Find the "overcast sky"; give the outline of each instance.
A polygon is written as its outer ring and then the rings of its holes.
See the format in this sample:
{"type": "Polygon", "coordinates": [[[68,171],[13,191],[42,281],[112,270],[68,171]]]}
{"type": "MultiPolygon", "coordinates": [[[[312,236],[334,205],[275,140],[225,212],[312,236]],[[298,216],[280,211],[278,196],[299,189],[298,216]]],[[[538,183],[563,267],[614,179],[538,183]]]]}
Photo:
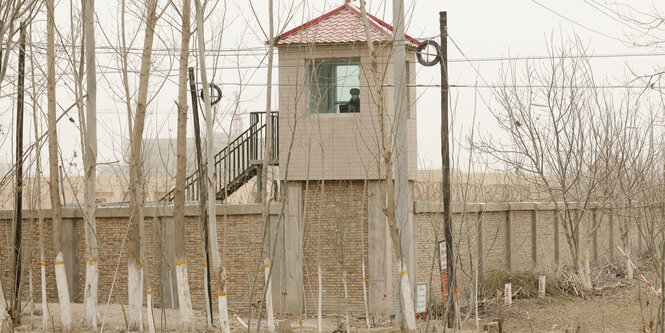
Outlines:
{"type": "MultiPolygon", "coordinates": [[[[630,72],[651,73],[665,63],[665,50],[657,47],[638,47],[630,45],[639,35],[630,24],[625,24],[606,8],[601,0],[542,0],[480,1],[406,0],[408,26],[407,33],[419,39],[437,36],[439,32],[438,11],[448,11],[450,83],[458,85],[495,84],[504,61],[492,60],[497,58],[548,56],[548,43],[566,41],[577,35],[591,54],[611,56],[590,58],[598,82],[621,85],[633,78],[630,72]],[[455,44],[465,53],[460,53],[455,44]]],[[[267,23],[266,0],[252,2],[259,18],[255,18],[246,0],[229,0],[226,5],[225,28],[222,33],[223,3],[217,5],[206,28],[206,36],[209,40],[209,49],[221,49],[222,57],[210,58],[208,64],[216,82],[222,82],[224,97],[221,113],[226,112],[239,90],[235,84],[241,81],[252,84],[243,90],[239,112],[264,110],[265,101],[265,46],[258,22],[265,28],[267,23]],[[242,70],[230,69],[241,62],[242,70]]],[[[97,33],[99,77],[99,162],[119,161],[127,138],[126,111],[118,96],[122,92],[117,71],[117,60],[107,46],[117,44],[118,5],[116,1],[97,1],[97,12],[100,22],[97,33]]],[[[163,83],[165,84],[151,103],[144,137],[175,137],[176,118],[174,101],[176,97],[177,56],[166,57],[167,47],[179,46],[178,33],[170,30],[169,22],[180,22],[171,12],[165,16],[158,33],[163,37],[156,47],[158,56],[155,65],[162,75],[152,79],[154,92],[163,83]]],[[[418,152],[421,168],[440,168],[439,121],[439,88],[418,88],[418,152]]],[[[455,140],[464,143],[473,124],[474,106],[474,88],[451,88],[455,140]]],[[[75,174],[81,165],[77,117],[72,113],[74,122],[64,121],[59,128],[63,160],[76,164],[68,171],[75,174]]],[[[342,4],[344,0],[312,0],[298,5],[286,27],[290,29],[342,4]]],[[[492,102],[491,89],[479,87],[475,119],[476,134],[484,135],[496,131],[496,123],[487,109],[497,104],[492,102]]],[[[4,112],[0,113],[0,129],[5,137],[0,143],[0,163],[13,161],[13,115],[11,101],[3,97],[4,112]]],[[[369,0],[369,11],[390,23],[392,2],[369,0]]],[[[417,83],[439,84],[438,67],[427,68],[418,65],[417,83]]],[[[65,35],[69,33],[69,6],[67,0],[57,3],[59,29],[65,35]]],[[[643,12],[664,11],[665,6],[651,1],[625,1],[643,12]]],[[[58,100],[63,109],[72,104],[65,78],[59,81],[58,100]]],[[[33,31],[36,53],[44,50],[43,15],[33,31]]],[[[276,1],[282,27],[291,1],[276,1]]],[[[11,92],[15,71],[11,67],[2,88],[2,95],[11,92]]],[[[136,39],[133,62],[138,69],[142,33],[136,39]]],[[[631,13],[627,7],[608,2],[608,7],[627,15],[631,13]]],[[[138,30],[136,18],[128,17],[128,35],[138,30]]],[[[25,142],[33,142],[32,127],[28,117],[25,142]]],[[[222,119],[217,125],[217,131],[228,130],[228,124],[222,119]]],[[[63,54],[60,73],[70,73],[63,54]]],[[[665,33],[653,30],[652,35],[665,39],[665,33]]],[[[139,74],[134,74],[130,78],[134,85],[139,74]]],[[[42,103],[45,109],[46,97],[43,91],[42,103]]],[[[279,110],[279,105],[275,102],[272,109],[279,110]]]]}

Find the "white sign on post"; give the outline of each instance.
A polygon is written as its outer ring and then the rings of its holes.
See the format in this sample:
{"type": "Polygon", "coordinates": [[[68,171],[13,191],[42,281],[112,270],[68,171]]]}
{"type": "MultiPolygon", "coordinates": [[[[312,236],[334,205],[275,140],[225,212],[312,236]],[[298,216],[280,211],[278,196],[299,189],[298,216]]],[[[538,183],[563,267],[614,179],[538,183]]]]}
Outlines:
{"type": "Polygon", "coordinates": [[[541,297],[545,296],[546,288],[546,275],[540,275],[539,278],[539,296],[541,297]]]}
{"type": "Polygon", "coordinates": [[[426,312],[426,303],[427,289],[427,285],[425,284],[418,284],[417,287],[417,294],[416,309],[416,313],[422,313],[426,312]]]}
{"type": "Polygon", "coordinates": [[[505,283],[504,300],[504,305],[507,306],[511,306],[512,302],[512,287],[511,283],[507,283],[506,285],[505,283]]]}
{"type": "Polygon", "coordinates": [[[439,244],[440,264],[441,272],[445,272],[447,268],[447,254],[446,241],[440,241],[439,244]]]}

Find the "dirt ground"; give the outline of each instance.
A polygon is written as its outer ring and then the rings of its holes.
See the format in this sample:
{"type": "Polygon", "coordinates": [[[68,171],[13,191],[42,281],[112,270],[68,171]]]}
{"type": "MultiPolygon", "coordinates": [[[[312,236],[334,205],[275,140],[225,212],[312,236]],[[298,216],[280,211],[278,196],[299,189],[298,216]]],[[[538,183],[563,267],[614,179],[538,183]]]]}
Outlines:
{"type": "MultiPolygon", "coordinates": [[[[554,298],[548,297],[541,299],[517,299],[510,308],[500,307],[479,319],[479,325],[482,331],[483,324],[498,318],[504,318],[505,332],[531,332],[531,324],[534,332],[564,332],[565,328],[580,324],[589,332],[642,332],[642,317],[637,296],[637,288],[634,283],[623,287],[610,289],[599,295],[595,295],[586,299],[562,296],[554,298]]],[[[125,326],[120,306],[110,305],[104,318],[105,306],[99,306],[100,326],[104,322],[104,332],[125,332],[125,326]]],[[[178,311],[154,309],[158,333],[162,331],[177,332],[178,311]]],[[[16,332],[41,332],[41,315],[34,315],[34,329],[30,328],[30,311],[26,308],[22,326],[16,328],[16,332]]],[[[80,304],[73,304],[74,324],[73,332],[91,332],[84,325],[84,307],[80,304]]],[[[335,332],[340,325],[341,318],[332,317],[324,320],[324,332],[335,332]]],[[[644,307],[644,317],[648,327],[650,318],[654,319],[658,307],[649,305],[644,307]]],[[[400,328],[387,322],[381,327],[373,328],[371,332],[398,332],[400,328]]],[[[316,318],[311,318],[303,321],[303,332],[316,332],[316,318]]],[[[206,332],[204,313],[196,312],[197,331],[206,332]]],[[[355,319],[351,320],[351,331],[364,331],[364,320],[355,319]]],[[[475,332],[475,318],[471,317],[463,325],[463,332],[475,332]]],[[[236,320],[231,319],[232,332],[246,332],[236,320]]],[[[54,319],[58,323],[58,304],[48,304],[54,319]]],[[[431,320],[429,330],[441,332],[441,322],[431,320]]],[[[295,333],[301,330],[297,320],[290,320],[295,333]]],[[[418,327],[420,332],[425,332],[427,324],[419,320],[418,327]]],[[[57,324],[55,331],[59,331],[57,324]]],[[[40,308],[38,303],[35,308],[40,308]]]]}
{"type": "MultiPolygon", "coordinates": [[[[644,326],[649,333],[650,323],[655,322],[658,309],[658,302],[652,291],[643,283],[638,283],[637,274],[631,283],[623,279],[606,279],[600,286],[602,290],[584,298],[580,297],[563,296],[525,299],[515,299],[511,307],[493,304],[487,305],[483,315],[478,321],[481,332],[485,323],[503,318],[504,332],[564,332],[566,328],[581,326],[584,332],[642,332],[644,326]],[[640,296],[643,302],[640,307],[640,296]]],[[[104,326],[104,332],[125,332],[125,324],[120,305],[114,304],[108,307],[99,305],[99,324],[104,326]]],[[[158,332],[177,332],[179,316],[177,310],[169,310],[153,309],[158,332]]],[[[41,332],[41,306],[35,303],[34,329],[30,324],[30,305],[26,306],[23,318],[23,325],[16,328],[16,332],[41,332]]],[[[84,324],[84,309],[82,304],[73,304],[73,332],[91,332],[84,324]]],[[[341,316],[330,316],[323,319],[324,332],[343,332],[345,327],[341,316]]],[[[372,328],[371,332],[399,332],[399,326],[385,320],[379,327],[372,328]]],[[[475,316],[470,316],[462,325],[462,332],[476,332],[475,316]]],[[[316,332],[316,318],[311,317],[303,321],[303,332],[316,332]]],[[[196,311],[197,332],[206,332],[205,314],[196,311]]],[[[366,331],[364,319],[355,318],[350,321],[352,331],[366,331]]],[[[229,314],[233,332],[246,332],[237,320],[229,314]]],[[[54,303],[49,305],[53,321],[59,322],[58,305],[54,303]]],[[[441,332],[441,322],[432,319],[429,323],[429,331],[441,332]]],[[[300,332],[300,325],[297,319],[291,318],[291,324],[294,332],[300,332]]],[[[426,332],[427,323],[418,321],[418,332],[426,332]]],[[[55,330],[51,327],[49,331],[59,331],[59,324],[56,324],[55,330]]],[[[245,320],[245,316],[238,314],[245,320]]]]}

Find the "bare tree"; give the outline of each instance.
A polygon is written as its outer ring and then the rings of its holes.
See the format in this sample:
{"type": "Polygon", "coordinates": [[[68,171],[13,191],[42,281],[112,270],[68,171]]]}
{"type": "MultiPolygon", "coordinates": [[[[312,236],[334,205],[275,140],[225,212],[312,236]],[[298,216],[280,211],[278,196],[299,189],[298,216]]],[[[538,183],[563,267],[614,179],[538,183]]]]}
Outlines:
{"type": "Polygon", "coordinates": [[[3,45],[0,48],[0,82],[3,81],[9,66],[9,56],[15,45],[14,38],[19,31],[17,22],[22,21],[29,24],[36,13],[38,0],[0,0],[0,45],[3,45]]]}
{"type": "Polygon", "coordinates": [[[597,191],[605,180],[605,175],[594,165],[604,158],[607,134],[603,127],[603,114],[614,114],[612,101],[596,85],[587,57],[566,57],[571,54],[586,54],[578,39],[558,49],[550,48],[551,61],[546,65],[541,67],[528,63],[523,72],[518,72],[515,64],[511,63],[502,73],[502,81],[495,91],[501,110],[492,110],[499,125],[507,136],[507,140],[490,138],[478,144],[483,151],[488,153],[506,166],[506,171],[513,173],[547,193],[548,198],[555,206],[556,216],[563,229],[572,260],[572,266],[585,290],[590,290],[592,286],[589,264],[590,239],[597,226],[590,226],[588,217],[592,206],[596,205],[597,191]]]}
{"type": "MultiPolygon", "coordinates": [[[[86,214],[85,225],[86,254],[88,263],[86,267],[86,281],[84,294],[87,324],[93,328],[97,329],[97,312],[96,308],[97,300],[98,268],[97,261],[98,257],[96,229],[96,179],[97,145],[96,93],[97,87],[95,45],[95,18],[94,14],[95,6],[95,0],[83,0],[83,24],[85,40],[86,88],[87,92],[84,143],[85,148],[83,156],[84,162],[85,186],[85,210],[86,214]]],[[[84,128],[82,124],[80,129],[84,128]]]]}
{"type": "Polygon", "coordinates": [[[35,169],[35,180],[33,192],[33,196],[37,196],[37,209],[38,219],[39,239],[41,295],[42,319],[42,327],[45,332],[48,327],[48,319],[49,315],[46,291],[46,276],[45,265],[46,261],[44,249],[44,221],[42,208],[41,183],[42,176],[41,161],[41,139],[39,135],[40,130],[38,112],[41,108],[39,106],[36,90],[35,69],[34,53],[32,51],[32,26],[30,26],[30,32],[29,36],[32,90],[33,123],[35,142],[35,158],[36,162],[35,169]]]}
{"type": "MultiPolygon", "coordinates": [[[[268,0],[268,14],[269,18],[268,29],[268,50],[267,55],[268,65],[266,82],[267,86],[266,91],[266,115],[265,113],[266,128],[264,144],[264,158],[262,162],[260,183],[260,196],[263,207],[262,214],[262,218],[265,224],[265,229],[270,231],[269,224],[269,213],[270,199],[267,194],[268,169],[270,160],[272,156],[273,136],[272,116],[271,112],[272,108],[272,75],[275,43],[274,26],[273,0],[268,0]]],[[[269,332],[274,332],[275,328],[274,324],[271,283],[266,274],[265,289],[265,294],[267,323],[269,332]]],[[[270,268],[272,263],[267,257],[265,260],[265,267],[270,268]]],[[[266,255],[269,257],[271,251],[266,251],[266,255]]]]}
{"type": "Polygon", "coordinates": [[[51,202],[51,216],[53,231],[53,244],[55,256],[54,266],[55,266],[57,288],[59,297],[61,319],[63,331],[68,333],[71,329],[71,311],[68,286],[65,269],[64,260],[62,249],[62,235],[61,231],[62,219],[62,211],[59,193],[58,164],[58,149],[56,125],[55,66],[55,46],[54,39],[55,33],[54,10],[55,5],[53,0],[46,0],[47,18],[47,84],[48,106],[48,126],[49,148],[49,168],[50,178],[49,187],[51,202]]]}
{"type": "MultiPolygon", "coordinates": [[[[383,84],[386,68],[379,68],[379,52],[375,47],[370,32],[370,27],[365,6],[365,1],[361,0],[360,5],[362,18],[368,47],[370,54],[370,69],[373,80],[373,89],[370,93],[373,101],[378,111],[379,154],[377,161],[378,168],[384,167],[386,178],[381,187],[381,193],[385,194],[386,199],[383,211],[387,218],[393,248],[399,268],[400,307],[404,319],[402,329],[408,331],[415,331],[415,312],[411,290],[411,286],[403,252],[396,212],[396,197],[394,180],[388,178],[393,176],[394,131],[392,125],[388,123],[389,117],[387,113],[384,98],[383,84]]],[[[403,35],[394,37],[404,39],[403,35]]]]}
{"type": "Polygon", "coordinates": [[[204,106],[206,121],[206,148],[207,172],[205,181],[208,183],[208,214],[210,251],[213,260],[213,271],[217,277],[218,281],[218,300],[220,328],[223,332],[230,332],[227,303],[225,269],[221,263],[218,244],[216,218],[216,177],[214,174],[214,151],[213,114],[211,106],[210,92],[208,85],[205,51],[204,16],[203,9],[200,0],[195,0],[199,59],[199,68],[204,102],[204,106]]]}
{"type": "MultiPolygon", "coordinates": [[[[145,194],[141,151],[146,112],[148,101],[148,93],[153,42],[155,35],[155,29],[158,18],[157,8],[158,0],[147,0],[146,5],[146,11],[145,32],[141,63],[137,101],[133,124],[130,128],[130,180],[129,184],[130,204],[130,219],[128,251],[128,275],[129,325],[131,330],[142,330],[142,286],[143,268],[141,242],[144,234],[143,227],[145,194]]],[[[147,294],[149,305],[151,300],[151,290],[147,289],[147,294]]],[[[150,328],[154,330],[154,322],[150,322],[150,328]]],[[[131,100],[127,100],[128,105],[131,100]]],[[[151,311],[149,307],[149,316],[151,311]]]]}
{"type": "Polygon", "coordinates": [[[190,32],[191,0],[183,0],[182,8],[180,15],[182,20],[178,91],[177,108],[178,112],[177,121],[177,158],[174,206],[174,225],[176,264],[176,273],[178,296],[183,331],[191,331],[195,328],[192,319],[192,308],[188,277],[187,260],[185,242],[185,221],[184,210],[187,160],[186,162],[187,149],[186,144],[187,120],[188,64],[190,32]]]}

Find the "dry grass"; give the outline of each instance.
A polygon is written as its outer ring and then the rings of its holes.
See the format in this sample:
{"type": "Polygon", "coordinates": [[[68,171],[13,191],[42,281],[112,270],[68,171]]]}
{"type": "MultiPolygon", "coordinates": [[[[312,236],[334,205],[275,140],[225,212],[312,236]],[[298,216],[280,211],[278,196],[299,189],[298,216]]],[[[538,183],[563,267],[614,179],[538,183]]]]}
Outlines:
{"type": "MultiPolygon", "coordinates": [[[[482,283],[483,293],[486,297],[494,297],[497,290],[503,292],[505,284],[512,283],[512,293],[514,299],[538,297],[538,280],[540,273],[532,271],[497,271],[486,272],[482,283]]],[[[544,274],[546,277],[546,294],[552,296],[560,296],[570,294],[570,281],[564,279],[558,274],[544,274]]]]}

